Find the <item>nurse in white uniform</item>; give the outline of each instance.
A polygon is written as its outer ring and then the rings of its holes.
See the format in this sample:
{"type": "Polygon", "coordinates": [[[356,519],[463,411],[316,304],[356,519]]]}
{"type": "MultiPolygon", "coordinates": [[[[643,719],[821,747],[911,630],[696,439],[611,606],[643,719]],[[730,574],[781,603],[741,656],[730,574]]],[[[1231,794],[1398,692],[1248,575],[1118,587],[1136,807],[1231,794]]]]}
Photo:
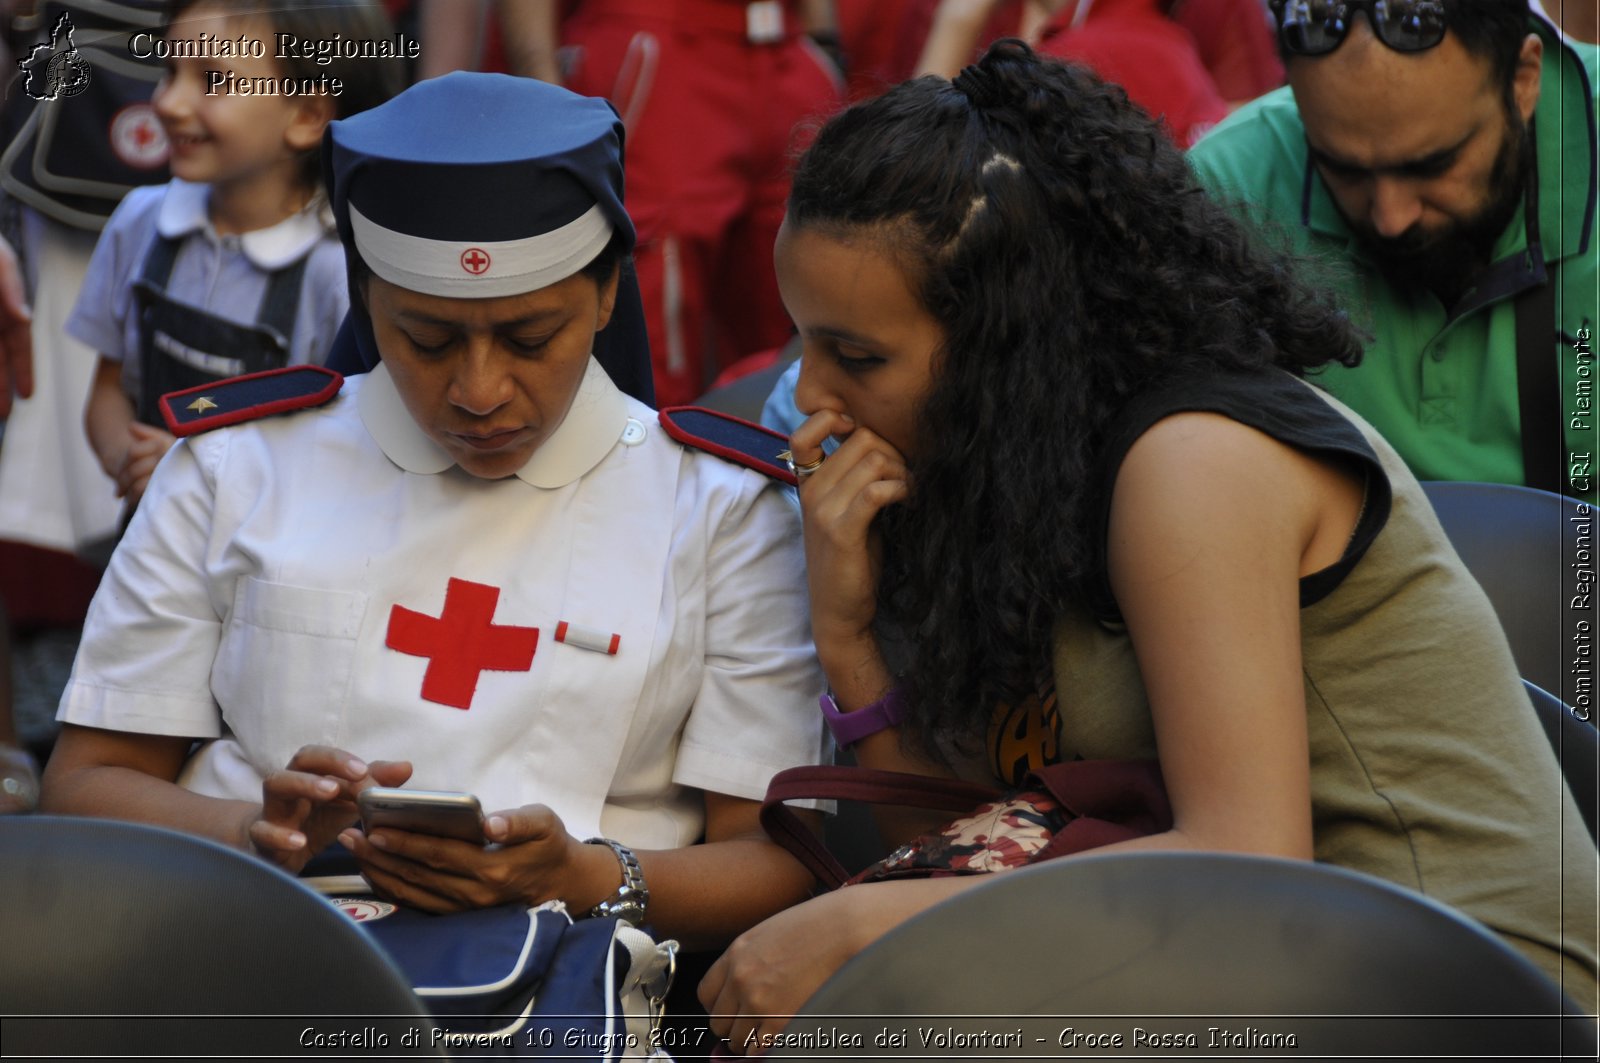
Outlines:
{"type": "Polygon", "coordinates": [[[184,404],[182,416],[245,422],[186,438],[162,463],[96,597],[59,715],[65,726],[45,779],[44,809],[164,823],[250,850],[292,871],[335,840],[355,854],[373,885],[392,898],[433,911],[562,898],[571,911],[631,915],[692,947],[714,946],[808,893],[810,877],[759,831],[758,802],[775,771],[825,757],[796,514],[770,478],[668,438],[651,408],[621,392],[589,352],[613,317],[634,233],[621,204],[621,126],[609,106],[530,79],[463,73],[423,82],[388,103],[329,129],[329,187],[351,264],[350,339],[371,368],[322,405],[279,416],[233,415],[231,391],[184,404]],[[355,795],[369,785],[402,785],[478,793],[494,849],[387,829],[365,836],[355,825],[355,795]]]}

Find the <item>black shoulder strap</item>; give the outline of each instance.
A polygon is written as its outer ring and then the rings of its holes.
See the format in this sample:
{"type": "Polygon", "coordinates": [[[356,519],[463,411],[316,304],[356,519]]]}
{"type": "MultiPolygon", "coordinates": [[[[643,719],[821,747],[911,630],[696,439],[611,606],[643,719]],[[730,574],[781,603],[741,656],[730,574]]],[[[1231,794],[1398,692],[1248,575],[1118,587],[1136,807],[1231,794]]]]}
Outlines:
{"type": "Polygon", "coordinates": [[[256,320],[258,324],[274,330],[288,342],[292,340],[304,276],[311,253],[309,251],[293,263],[275,271],[270,275],[258,309],[256,320]]]}
{"type": "Polygon", "coordinates": [[[1515,301],[1518,393],[1524,469],[1524,483],[1528,486],[1559,493],[1561,489],[1562,443],[1559,385],[1559,359],[1555,353],[1554,298],[1554,277],[1547,277],[1544,282],[1519,294],[1515,301]]]}
{"type": "MultiPolygon", "coordinates": [[[[1541,274],[1540,282],[1518,294],[1514,302],[1518,397],[1525,485],[1557,493],[1561,492],[1562,445],[1559,360],[1556,354],[1555,279],[1545,267],[1538,230],[1538,177],[1535,169],[1525,177],[1525,219],[1528,255],[1536,273],[1541,274]]],[[[1530,122],[1527,151],[1534,158],[1534,128],[1530,122]]]]}
{"type": "MultiPolygon", "coordinates": [[[[257,310],[256,322],[275,331],[284,338],[286,345],[293,337],[303,281],[310,257],[309,251],[294,262],[271,273],[257,310]]],[[[181,241],[158,234],[145,257],[140,279],[158,291],[165,291],[177,258],[181,241]]]]}
{"type": "Polygon", "coordinates": [[[165,291],[168,282],[175,263],[179,247],[179,241],[157,234],[145,257],[140,279],[146,282],[157,291],[165,291]]]}

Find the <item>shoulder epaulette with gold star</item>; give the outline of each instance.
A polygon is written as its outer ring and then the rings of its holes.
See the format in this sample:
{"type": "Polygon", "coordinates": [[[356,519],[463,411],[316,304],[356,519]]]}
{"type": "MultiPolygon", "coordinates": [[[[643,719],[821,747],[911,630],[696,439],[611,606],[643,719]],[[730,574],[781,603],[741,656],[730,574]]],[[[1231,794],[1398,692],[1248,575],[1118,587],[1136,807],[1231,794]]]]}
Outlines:
{"type": "Polygon", "coordinates": [[[788,462],[788,439],[773,430],[728,414],[693,406],[667,407],[659,411],[659,421],[669,436],[684,445],[708,452],[793,486],[798,482],[788,462]]]}
{"type": "Polygon", "coordinates": [[[242,375],[163,395],[159,403],[163,418],[173,435],[183,437],[230,425],[322,405],[330,401],[342,387],[343,375],[320,366],[302,365],[242,375]]]}

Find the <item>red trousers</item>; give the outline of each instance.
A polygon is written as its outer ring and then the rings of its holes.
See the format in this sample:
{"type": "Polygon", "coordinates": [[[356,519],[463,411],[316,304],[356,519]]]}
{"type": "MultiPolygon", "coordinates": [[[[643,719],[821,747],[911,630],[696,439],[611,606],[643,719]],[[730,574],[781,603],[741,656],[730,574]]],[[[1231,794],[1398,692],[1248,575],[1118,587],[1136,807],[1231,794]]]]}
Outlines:
{"type": "Polygon", "coordinates": [[[825,117],[839,105],[842,91],[837,70],[795,26],[791,12],[781,13],[776,40],[760,44],[749,39],[747,7],[736,0],[584,0],[561,28],[569,88],[610,99],[625,122],[626,204],[640,235],[635,257],[652,351],[659,405],[687,403],[705,391],[718,370],[749,353],[782,345],[792,330],[776,287],[771,253],[789,188],[788,172],[808,119],[825,117]]]}

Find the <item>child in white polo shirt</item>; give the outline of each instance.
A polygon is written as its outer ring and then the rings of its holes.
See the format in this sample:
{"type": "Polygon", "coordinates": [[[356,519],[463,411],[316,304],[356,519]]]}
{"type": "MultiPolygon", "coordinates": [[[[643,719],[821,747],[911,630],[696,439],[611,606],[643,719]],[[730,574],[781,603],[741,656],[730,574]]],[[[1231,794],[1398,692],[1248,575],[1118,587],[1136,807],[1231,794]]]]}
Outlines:
{"type": "Polygon", "coordinates": [[[136,505],[151,473],[174,439],[161,425],[156,401],[166,392],[244,373],[323,360],[347,308],[343,254],[320,188],[320,142],[328,122],[381,102],[400,88],[399,60],[337,58],[324,63],[283,50],[283,41],[385,40],[389,28],[375,0],[295,0],[267,5],[237,0],[198,0],[175,6],[163,36],[144,42],[167,60],[167,71],[152,100],[171,143],[172,183],[137,190],[124,199],[100,239],[66,331],[101,352],[84,417],[90,444],[120,495],[136,505]]]}

